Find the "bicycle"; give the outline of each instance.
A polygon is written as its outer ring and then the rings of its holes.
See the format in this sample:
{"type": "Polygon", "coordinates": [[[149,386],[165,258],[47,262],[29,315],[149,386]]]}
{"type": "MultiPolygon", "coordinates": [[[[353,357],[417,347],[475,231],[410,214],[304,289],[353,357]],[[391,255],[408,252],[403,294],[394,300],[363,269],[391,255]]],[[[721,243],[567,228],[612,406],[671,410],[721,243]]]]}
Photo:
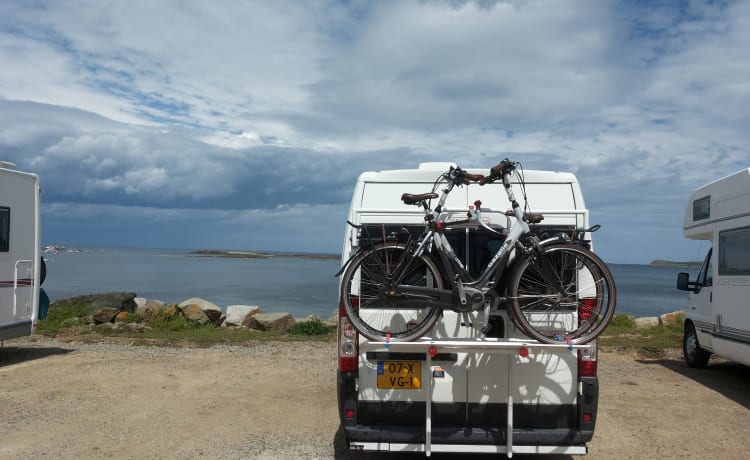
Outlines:
{"type": "MultiPolygon", "coordinates": [[[[506,159],[491,169],[488,176],[471,174],[458,167],[452,167],[435,181],[432,192],[420,194],[404,193],[401,198],[405,204],[423,207],[425,214],[425,231],[417,239],[405,228],[399,235],[386,235],[383,228],[382,242],[370,237],[364,238],[360,248],[342,267],[337,276],[342,274],[341,293],[346,314],[354,328],[367,338],[377,341],[410,341],[421,337],[432,328],[443,310],[448,309],[458,312],[483,311],[482,336],[490,330],[489,322],[490,312],[505,306],[513,322],[529,337],[543,343],[585,344],[599,336],[613,318],[616,302],[616,291],[613,278],[605,263],[589,249],[588,243],[580,235],[598,230],[598,225],[574,232],[573,237],[564,232],[542,241],[530,228],[545,216],[522,209],[514,195],[511,179],[521,165],[506,159]],[[481,207],[479,200],[469,208],[466,219],[454,221],[448,219],[456,213],[444,209],[447,197],[454,188],[474,182],[483,185],[501,180],[511,206],[504,214],[511,219],[507,231],[500,231],[486,224],[481,213],[499,211],[481,207]],[[496,235],[503,243],[475,280],[454,251],[445,234],[446,230],[467,227],[484,229],[496,235]],[[430,201],[439,197],[438,205],[431,209],[430,201]],[[435,192],[441,183],[447,184],[440,194],[435,192]]],[[[525,192],[522,172],[518,181],[525,192]]]]}

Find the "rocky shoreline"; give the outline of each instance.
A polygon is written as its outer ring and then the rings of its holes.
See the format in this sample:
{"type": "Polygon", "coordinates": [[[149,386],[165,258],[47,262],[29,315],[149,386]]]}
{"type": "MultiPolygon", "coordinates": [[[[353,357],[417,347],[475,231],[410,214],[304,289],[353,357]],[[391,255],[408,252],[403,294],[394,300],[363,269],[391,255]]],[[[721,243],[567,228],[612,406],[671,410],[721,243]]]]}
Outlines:
{"type": "MultiPolygon", "coordinates": [[[[225,311],[215,304],[207,300],[199,298],[191,298],[176,304],[167,304],[158,300],[148,300],[133,293],[121,292],[104,293],[79,296],[54,302],[49,310],[73,308],[83,309],[91,325],[110,325],[113,329],[126,328],[134,330],[143,330],[149,323],[161,318],[172,319],[179,316],[196,325],[213,325],[217,327],[286,333],[290,331],[298,324],[308,322],[319,322],[330,328],[335,328],[338,320],[335,310],[328,319],[323,320],[313,315],[303,318],[295,318],[291,313],[265,313],[260,306],[242,305],[228,305],[225,311]]],[[[673,322],[685,314],[685,309],[663,314],[657,317],[632,317],[637,328],[646,328],[665,325],[673,322]]]]}
{"type": "Polygon", "coordinates": [[[95,325],[108,325],[114,329],[126,328],[136,331],[148,328],[150,323],[163,319],[172,319],[180,317],[196,325],[212,325],[217,327],[286,333],[292,330],[298,323],[319,322],[329,327],[336,327],[337,318],[333,315],[324,321],[313,315],[303,318],[295,318],[291,313],[264,313],[261,307],[246,305],[231,305],[226,307],[226,313],[217,305],[207,300],[199,298],[191,298],[176,304],[168,304],[158,300],[149,300],[127,292],[104,293],[78,296],[54,302],[50,307],[50,314],[56,309],[62,310],[74,308],[84,313],[87,323],[95,325]]]}

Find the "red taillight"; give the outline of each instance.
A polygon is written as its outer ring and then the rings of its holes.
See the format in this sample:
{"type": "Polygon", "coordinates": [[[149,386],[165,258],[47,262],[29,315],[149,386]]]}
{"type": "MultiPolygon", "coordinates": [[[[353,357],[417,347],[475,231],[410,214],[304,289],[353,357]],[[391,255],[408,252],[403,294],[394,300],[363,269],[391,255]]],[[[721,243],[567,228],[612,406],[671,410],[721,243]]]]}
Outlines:
{"type": "Polygon", "coordinates": [[[585,321],[590,319],[593,315],[596,304],[596,298],[586,298],[581,300],[581,304],[579,308],[579,322],[585,321]]]}
{"type": "Polygon", "coordinates": [[[352,409],[347,409],[345,413],[346,418],[348,419],[352,419],[354,416],[354,410],[352,409]]]}
{"type": "MultiPolygon", "coordinates": [[[[340,372],[358,372],[358,335],[345,313],[344,303],[340,303],[339,310],[338,339],[338,368],[340,372]]],[[[350,300],[353,306],[358,306],[360,299],[356,296],[352,296],[350,300]]]]}
{"type": "Polygon", "coordinates": [[[596,341],[593,341],[588,348],[580,349],[578,352],[579,376],[582,377],[597,377],[597,354],[598,354],[596,341]]]}
{"type": "Polygon", "coordinates": [[[583,422],[586,423],[591,423],[593,420],[593,415],[590,413],[584,413],[583,416],[583,422]]]}

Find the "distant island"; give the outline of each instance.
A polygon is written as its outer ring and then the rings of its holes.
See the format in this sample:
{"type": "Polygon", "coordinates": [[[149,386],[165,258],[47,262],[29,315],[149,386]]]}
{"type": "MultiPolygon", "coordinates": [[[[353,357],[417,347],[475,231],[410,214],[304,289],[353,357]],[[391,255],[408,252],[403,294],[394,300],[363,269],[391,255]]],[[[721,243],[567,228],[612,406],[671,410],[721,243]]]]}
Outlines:
{"type": "Polygon", "coordinates": [[[264,253],[248,251],[235,251],[213,250],[204,249],[204,250],[193,251],[191,254],[204,257],[240,258],[260,258],[264,259],[271,258],[294,258],[317,259],[339,259],[341,255],[331,254],[308,254],[292,253],[288,254],[284,253],[264,253]]]}
{"type": "Polygon", "coordinates": [[[685,262],[671,261],[658,259],[653,261],[648,265],[652,266],[656,266],[677,267],[700,267],[703,263],[699,261],[689,261],[685,262]]]}

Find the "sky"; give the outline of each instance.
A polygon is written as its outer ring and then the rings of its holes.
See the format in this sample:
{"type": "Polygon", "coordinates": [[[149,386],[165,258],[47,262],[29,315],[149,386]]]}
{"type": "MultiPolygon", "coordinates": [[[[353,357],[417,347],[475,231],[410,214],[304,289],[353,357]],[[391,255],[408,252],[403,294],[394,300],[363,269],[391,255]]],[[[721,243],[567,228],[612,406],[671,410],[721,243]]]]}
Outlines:
{"type": "Polygon", "coordinates": [[[466,168],[488,168],[507,156],[527,168],[575,172],[580,182],[592,222],[603,226],[595,235],[596,251],[609,263],[647,263],[654,259],[700,260],[708,246],[682,236],[682,218],[692,189],[750,165],[750,1],[660,1],[487,0],[383,1],[338,0],[282,1],[3,0],[0,4],[0,158],[39,175],[43,187],[42,228],[44,243],[71,246],[114,246],[339,253],[355,178],[363,171],[413,168],[425,161],[452,161],[466,168]]]}

